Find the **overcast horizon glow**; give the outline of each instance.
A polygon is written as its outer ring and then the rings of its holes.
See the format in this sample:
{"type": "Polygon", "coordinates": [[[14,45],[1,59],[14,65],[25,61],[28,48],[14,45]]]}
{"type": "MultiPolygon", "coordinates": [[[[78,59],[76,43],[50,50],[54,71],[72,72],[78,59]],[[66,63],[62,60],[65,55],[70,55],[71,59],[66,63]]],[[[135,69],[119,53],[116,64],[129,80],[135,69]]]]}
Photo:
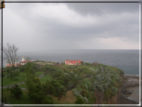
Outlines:
{"type": "Polygon", "coordinates": [[[6,8],[3,9],[3,40],[4,46],[6,43],[15,44],[20,50],[20,52],[40,52],[38,51],[46,52],[50,50],[69,50],[92,49],[139,49],[139,4],[137,3],[90,3],[49,3],[19,3],[6,3],[6,8]]]}

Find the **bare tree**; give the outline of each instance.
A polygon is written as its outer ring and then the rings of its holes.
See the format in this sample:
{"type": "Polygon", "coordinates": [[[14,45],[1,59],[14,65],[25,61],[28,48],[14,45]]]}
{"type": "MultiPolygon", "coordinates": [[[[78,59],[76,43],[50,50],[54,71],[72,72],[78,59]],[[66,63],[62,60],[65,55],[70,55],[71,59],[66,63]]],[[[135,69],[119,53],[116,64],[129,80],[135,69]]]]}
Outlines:
{"type": "Polygon", "coordinates": [[[12,45],[11,46],[8,42],[5,48],[5,46],[3,47],[3,51],[5,55],[6,62],[12,65],[14,65],[18,60],[17,54],[18,50],[18,46],[17,48],[14,44],[12,45]]]}

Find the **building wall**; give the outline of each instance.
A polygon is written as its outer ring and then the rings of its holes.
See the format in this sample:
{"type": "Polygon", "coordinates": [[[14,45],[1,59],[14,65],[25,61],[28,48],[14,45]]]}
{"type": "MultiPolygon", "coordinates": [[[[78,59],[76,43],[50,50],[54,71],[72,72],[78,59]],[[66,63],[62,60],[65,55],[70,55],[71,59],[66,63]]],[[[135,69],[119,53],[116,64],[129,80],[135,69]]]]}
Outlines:
{"type": "Polygon", "coordinates": [[[77,65],[78,62],[78,65],[81,65],[81,61],[79,60],[65,60],[65,65],[77,65]]]}
{"type": "MultiPolygon", "coordinates": [[[[6,66],[6,67],[10,67],[13,65],[11,64],[7,63],[6,66]]],[[[13,64],[14,67],[15,66],[19,66],[21,64],[13,64]]]]}

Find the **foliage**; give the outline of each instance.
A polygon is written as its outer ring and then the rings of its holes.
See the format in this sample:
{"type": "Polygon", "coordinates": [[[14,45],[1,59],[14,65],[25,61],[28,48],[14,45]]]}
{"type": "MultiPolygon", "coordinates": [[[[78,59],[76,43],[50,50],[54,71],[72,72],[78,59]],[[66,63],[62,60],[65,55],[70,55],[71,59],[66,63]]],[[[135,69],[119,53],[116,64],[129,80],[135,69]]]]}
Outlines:
{"type": "Polygon", "coordinates": [[[42,100],[42,104],[54,104],[54,103],[53,99],[49,96],[46,96],[46,98],[42,100]]]}
{"type": "Polygon", "coordinates": [[[7,77],[8,78],[14,81],[18,80],[18,78],[17,78],[20,74],[20,72],[18,71],[11,71],[7,77]]]}
{"type": "MultiPolygon", "coordinates": [[[[45,97],[42,91],[37,91],[39,92],[32,91],[34,92],[29,93],[29,96],[33,102],[37,104],[41,104],[43,99],[45,98],[45,97]]],[[[36,87],[35,86],[35,88],[36,88],[36,87]]]]}
{"type": "Polygon", "coordinates": [[[33,63],[32,62],[33,66],[33,71],[39,71],[40,69],[37,64],[33,63]]]}
{"type": "Polygon", "coordinates": [[[65,65],[65,62],[61,62],[62,65],[65,65]]]}
{"type": "Polygon", "coordinates": [[[44,91],[43,93],[41,83],[38,77],[34,77],[34,75],[32,73],[33,64],[31,63],[27,63],[26,68],[26,72],[25,70],[26,74],[26,83],[28,91],[28,94],[30,98],[34,103],[41,104],[43,99],[45,98],[44,91]]]}
{"type": "Polygon", "coordinates": [[[30,99],[27,94],[27,90],[22,90],[22,94],[23,93],[21,97],[17,99],[13,96],[12,98],[11,95],[11,91],[4,88],[3,89],[2,94],[3,102],[5,98],[6,100],[6,102],[10,102],[10,104],[33,104],[33,103],[30,99]]]}
{"type": "MultiPolygon", "coordinates": [[[[90,67],[89,66],[89,70],[92,71],[92,74],[91,78],[89,79],[87,79],[87,78],[81,81],[73,91],[75,96],[79,96],[85,103],[90,102],[88,103],[93,103],[96,101],[96,97],[95,99],[94,95],[97,89],[99,89],[99,92],[104,92],[105,96],[105,99],[110,99],[111,97],[116,95],[118,91],[118,87],[119,87],[123,84],[119,72],[115,71],[116,70],[111,67],[108,69],[106,69],[107,66],[104,66],[100,64],[99,66],[105,67],[105,70],[104,72],[94,72],[94,71],[98,70],[98,68],[90,67]],[[109,70],[111,71],[106,71],[109,70]]],[[[90,73],[91,73],[91,72],[88,72],[90,73]]]]}
{"type": "Polygon", "coordinates": [[[78,99],[74,102],[77,104],[84,104],[85,102],[79,97],[76,98],[78,99]]]}
{"type": "Polygon", "coordinates": [[[15,70],[16,67],[15,66],[11,66],[11,70],[15,70]]]}
{"type": "Polygon", "coordinates": [[[45,95],[49,94],[53,95],[57,93],[56,92],[55,88],[51,83],[51,82],[47,80],[46,83],[42,84],[42,87],[44,88],[42,88],[45,95]]]}
{"type": "Polygon", "coordinates": [[[16,99],[17,97],[17,99],[21,97],[23,93],[22,92],[21,88],[19,88],[19,87],[16,83],[15,86],[10,89],[11,93],[11,96],[13,94],[16,99]]]}
{"type": "Polygon", "coordinates": [[[41,85],[41,82],[39,78],[38,77],[34,77],[34,83],[37,84],[41,85]]]}
{"type": "Polygon", "coordinates": [[[92,65],[89,63],[83,63],[83,65],[92,65]]]}
{"type": "Polygon", "coordinates": [[[92,104],[99,99],[95,98],[95,93],[97,93],[96,89],[99,89],[98,93],[99,92],[103,92],[105,96],[105,101],[110,99],[111,97],[116,95],[118,91],[118,89],[123,83],[123,82],[120,76],[122,73],[118,69],[100,64],[97,66],[88,65],[70,66],[65,65],[61,68],[56,66],[46,65],[41,68],[39,68],[36,64],[32,63],[27,63],[23,69],[22,72],[25,69],[24,73],[26,74],[26,86],[28,90],[28,95],[30,99],[31,99],[33,103],[44,104],[50,104],[54,103],[52,99],[48,97],[50,96],[48,95],[53,95],[59,98],[57,99],[59,100],[64,96],[66,95],[68,87],[70,86],[74,86],[73,92],[74,94],[77,98],[76,103],[79,104],[85,103],[92,104]],[[46,76],[47,75],[52,77],[52,79],[44,78],[44,82],[46,80],[42,85],[41,82],[39,78],[34,75],[37,71],[42,71],[47,72],[46,76]],[[105,72],[100,72],[99,73],[100,69],[99,67],[103,67],[104,71],[105,72]]]}
{"type": "Polygon", "coordinates": [[[34,85],[31,87],[30,88],[28,94],[31,99],[34,103],[41,104],[43,99],[45,98],[45,95],[43,91],[42,90],[41,82],[40,82],[39,78],[35,77],[33,83],[34,81],[34,85]]]}
{"type": "Polygon", "coordinates": [[[24,66],[20,66],[19,69],[20,72],[24,72],[25,70],[25,66],[23,65],[24,66]]]}
{"type": "Polygon", "coordinates": [[[80,91],[76,88],[72,90],[74,91],[73,92],[75,96],[81,96],[80,91]]]}
{"type": "Polygon", "coordinates": [[[6,72],[9,73],[11,69],[10,67],[6,67],[6,72]]]}
{"type": "Polygon", "coordinates": [[[34,77],[31,73],[32,68],[32,64],[31,63],[27,63],[26,66],[25,70],[26,76],[26,85],[29,91],[33,86],[34,84],[33,79],[34,81],[34,77]]]}

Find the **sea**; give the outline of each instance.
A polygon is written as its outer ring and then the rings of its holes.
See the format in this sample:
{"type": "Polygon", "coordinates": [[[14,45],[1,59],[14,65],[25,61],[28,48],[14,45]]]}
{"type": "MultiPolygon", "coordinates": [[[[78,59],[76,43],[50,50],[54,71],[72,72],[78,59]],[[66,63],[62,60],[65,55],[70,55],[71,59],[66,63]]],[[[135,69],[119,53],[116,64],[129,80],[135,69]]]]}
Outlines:
{"type": "MultiPolygon", "coordinates": [[[[41,52],[27,52],[19,53],[19,61],[23,60],[22,59],[22,57],[29,57],[33,60],[40,60],[45,61],[58,62],[60,63],[65,61],[66,60],[83,60],[83,62],[91,63],[95,62],[102,63],[102,64],[116,67],[124,71],[125,74],[132,75],[139,75],[139,59],[140,61],[139,54],[139,50],[53,50],[55,51],[51,50],[53,51],[41,52]]],[[[6,62],[4,59],[3,64],[4,68],[6,66],[6,62]]]]}

